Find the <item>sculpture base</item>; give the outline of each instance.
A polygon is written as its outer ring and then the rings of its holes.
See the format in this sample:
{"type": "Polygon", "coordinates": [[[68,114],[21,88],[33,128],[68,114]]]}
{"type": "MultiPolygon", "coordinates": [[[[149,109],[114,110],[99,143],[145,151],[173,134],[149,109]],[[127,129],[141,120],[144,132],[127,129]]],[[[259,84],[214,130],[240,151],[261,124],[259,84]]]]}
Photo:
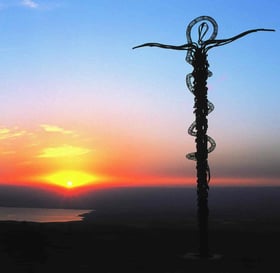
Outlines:
{"type": "Polygon", "coordinates": [[[206,256],[203,255],[203,256],[198,253],[186,253],[183,257],[184,259],[195,260],[217,260],[222,258],[222,255],[218,254],[209,254],[206,256]]]}

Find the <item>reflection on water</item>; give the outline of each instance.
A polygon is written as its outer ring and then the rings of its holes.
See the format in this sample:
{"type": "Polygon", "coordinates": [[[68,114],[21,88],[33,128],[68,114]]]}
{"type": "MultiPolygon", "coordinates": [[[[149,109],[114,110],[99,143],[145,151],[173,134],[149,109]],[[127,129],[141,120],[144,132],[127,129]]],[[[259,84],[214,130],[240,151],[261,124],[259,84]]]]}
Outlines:
{"type": "Polygon", "coordinates": [[[56,209],[28,208],[6,207],[0,207],[0,221],[20,221],[43,222],[58,222],[79,221],[83,219],[79,215],[90,212],[92,210],[86,210],[64,209],[56,209]]]}

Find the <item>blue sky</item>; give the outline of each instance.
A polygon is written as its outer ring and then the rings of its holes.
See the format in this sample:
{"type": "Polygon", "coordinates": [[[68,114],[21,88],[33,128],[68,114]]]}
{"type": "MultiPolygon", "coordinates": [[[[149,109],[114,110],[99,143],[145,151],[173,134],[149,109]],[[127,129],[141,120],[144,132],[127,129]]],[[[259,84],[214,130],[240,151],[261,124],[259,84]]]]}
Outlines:
{"type": "Polygon", "coordinates": [[[79,1],[69,0],[0,0],[0,89],[1,127],[33,133],[44,124],[81,132],[90,139],[95,150],[100,150],[101,158],[115,164],[121,164],[120,154],[131,159],[131,164],[124,163],[120,168],[124,174],[129,171],[141,176],[148,176],[187,177],[195,177],[195,164],[185,159],[185,155],[195,149],[194,139],[187,134],[187,129],[193,120],[193,97],[185,85],[185,76],[193,70],[185,61],[185,53],[155,48],[147,48],[132,50],[133,46],[147,42],[156,42],[179,45],[186,42],[185,31],[189,22],[200,15],[208,15],[216,19],[219,26],[217,38],[227,38],[249,29],[260,28],[274,28],[276,32],[261,32],[252,34],[223,47],[215,48],[209,51],[209,63],[213,76],[208,79],[209,99],[216,107],[209,117],[209,134],[217,141],[217,148],[209,157],[212,174],[217,177],[257,178],[265,182],[271,179],[279,182],[280,174],[279,162],[280,158],[280,118],[278,112],[280,96],[278,83],[280,54],[279,19],[280,2],[276,0],[266,1],[198,1],[184,1],[146,0],[136,1],[104,0],[100,1],[90,0],[79,1]]]}

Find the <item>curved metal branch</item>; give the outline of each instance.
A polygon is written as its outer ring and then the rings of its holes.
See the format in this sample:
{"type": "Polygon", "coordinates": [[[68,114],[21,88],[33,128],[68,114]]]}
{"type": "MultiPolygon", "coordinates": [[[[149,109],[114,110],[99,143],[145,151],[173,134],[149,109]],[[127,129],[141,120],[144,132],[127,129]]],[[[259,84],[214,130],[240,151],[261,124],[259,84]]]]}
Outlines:
{"type": "Polygon", "coordinates": [[[207,45],[211,45],[207,47],[207,51],[208,50],[211,48],[221,46],[230,43],[247,35],[255,32],[262,31],[276,31],[273,29],[252,29],[254,30],[249,30],[241,33],[237,35],[227,39],[226,39],[208,40],[203,43],[203,46],[206,47],[207,45]]]}
{"type": "Polygon", "coordinates": [[[136,46],[131,49],[136,49],[142,47],[150,46],[151,47],[158,47],[167,49],[180,50],[186,50],[195,49],[195,45],[191,44],[186,44],[178,46],[171,45],[167,45],[159,43],[146,43],[138,46],[136,46]]]}

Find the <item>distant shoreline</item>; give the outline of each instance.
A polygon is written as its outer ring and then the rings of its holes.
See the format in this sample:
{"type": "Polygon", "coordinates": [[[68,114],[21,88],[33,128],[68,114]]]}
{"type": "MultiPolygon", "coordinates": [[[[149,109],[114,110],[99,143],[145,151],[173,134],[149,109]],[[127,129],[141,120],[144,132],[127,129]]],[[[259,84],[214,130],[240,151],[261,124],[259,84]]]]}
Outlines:
{"type": "Polygon", "coordinates": [[[0,207],[0,221],[6,221],[29,222],[37,222],[39,223],[58,222],[83,221],[83,216],[92,211],[90,210],[64,209],[59,209],[39,208],[5,207],[0,207]]]}

